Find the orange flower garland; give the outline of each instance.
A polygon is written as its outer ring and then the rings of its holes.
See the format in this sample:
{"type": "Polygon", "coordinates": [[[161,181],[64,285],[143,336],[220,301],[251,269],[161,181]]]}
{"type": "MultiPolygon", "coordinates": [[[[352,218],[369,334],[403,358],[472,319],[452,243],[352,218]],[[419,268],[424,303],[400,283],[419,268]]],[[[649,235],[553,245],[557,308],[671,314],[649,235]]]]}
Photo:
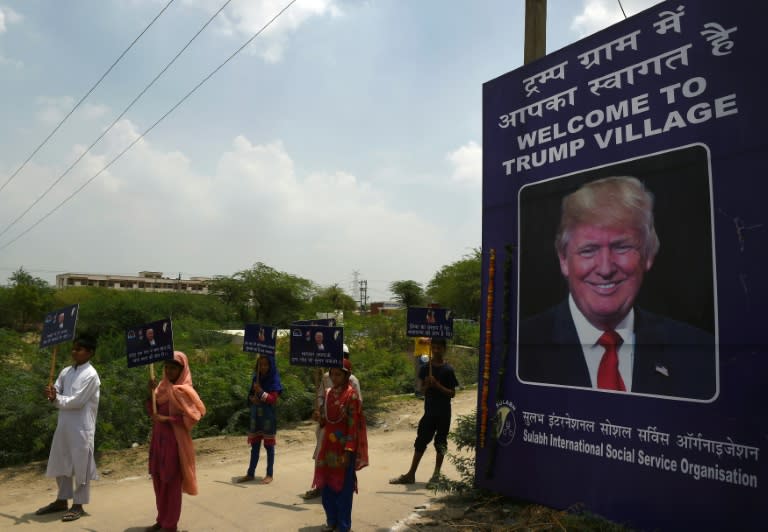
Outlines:
{"type": "Polygon", "coordinates": [[[487,289],[486,312],[484,355],[481,395],[481,416],[480,439],[480,448],[484,448],[486,434],[488,415],[488,398],[490,374],[492,343],[492,328],[494,293],[495,265],[496,254],[495,249],[491,248],[489,252],[488,285],[487,289]]]}

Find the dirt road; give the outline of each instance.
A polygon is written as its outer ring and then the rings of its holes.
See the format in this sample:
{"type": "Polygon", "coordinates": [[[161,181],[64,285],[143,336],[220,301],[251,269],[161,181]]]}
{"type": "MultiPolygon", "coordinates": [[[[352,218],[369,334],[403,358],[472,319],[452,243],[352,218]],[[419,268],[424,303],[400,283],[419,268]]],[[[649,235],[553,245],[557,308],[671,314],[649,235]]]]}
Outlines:
{"type": "MultiPolygon", "coordinates": [[[[199,496],[184,496],[179,530],[192,531],[319,531],[324,523],[324,513],[319,498],[306,501],[299,496],[309,488],[313,474],[312,451],[314,447],[313,424],[305,423],[298,427],[278,432],[274,482],[268,486],[259,483],[265,467],[263,451],[254,483],[237,484],[233,480],[245,473],[249,451],[244,438],[221,437],[197,440],[199,496]]],[[[85,507],[87,514],[77,521],[61,523],[61,514],[36,516],[33,511],[56,498],[55,481],[44,477],[44,463],[0,470],[0,530],[27,531],[56,531],[139,532],[154,522],[155,512],[154,497],[151,481],[146,474],[146,446],[106,455],[98,462],[102,478],[92,484],[91,503],[85,507]]],[[[417,483],[409,486],[387,484],[389,479],[406,471],[412,456],[415,428],[423,408],[419,400],[407,400],[384,417],[386,424],[369,430],[370,466],[358,472],[359,494],[354,498],[352,527],[355,532],[399,530],[408,530],[405,522],[415,509],[429,504],[436,496],[424,486],[434,466],[434,448],[430,446],[417,473],[417,483]]],[[[476,390],[459,391],[454,401],[453,417],[470,413],[476,405],[476,390]]],[[[447,477],[457,478],[453,465],[446,459],[443,472],[447,477]]]]}

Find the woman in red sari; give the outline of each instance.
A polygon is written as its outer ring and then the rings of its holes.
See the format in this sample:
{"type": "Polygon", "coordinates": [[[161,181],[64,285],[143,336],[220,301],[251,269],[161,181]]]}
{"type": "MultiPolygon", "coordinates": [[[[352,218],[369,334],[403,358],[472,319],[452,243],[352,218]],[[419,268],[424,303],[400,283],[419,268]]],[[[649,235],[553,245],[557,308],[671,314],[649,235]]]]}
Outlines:
{"type": "Polygon", "coordinates": [[[348,359],[343,359],[343,367],[331,368],[329,372],[333,386],[326,391],[325,405],[321,414],[321,425],[324,426],[323,437],[316,462],[313,488],[322,489],[322,501],[326,516],[326,526],[323,530],[327,532],[334,531],[345,532],[350,531],[353,493],[357,491],[356,471],[368,465],[368,447],[366,426],[359,395],[349,383],[351,364],[348,359]]]}
{"type": "Polygon", "coordinates": [[[164,377],[155,389],[154,382],[150,381],[150,391],[154,391],[156,397],[157,413],[152,413],[151,403],[147,405],[153,421],[152,434],[149,456],[149,471],[152,477],[156,499],[157,513],[156,523],[145,530],[149,531],[176,531],[181,511],[182,491],[191,495],[197,495],[194,448],[190,431],[206,412],[205,406],[193,386],[187,357],[184,353],[176,351],[172,360],[165,361],[164,377]]]}

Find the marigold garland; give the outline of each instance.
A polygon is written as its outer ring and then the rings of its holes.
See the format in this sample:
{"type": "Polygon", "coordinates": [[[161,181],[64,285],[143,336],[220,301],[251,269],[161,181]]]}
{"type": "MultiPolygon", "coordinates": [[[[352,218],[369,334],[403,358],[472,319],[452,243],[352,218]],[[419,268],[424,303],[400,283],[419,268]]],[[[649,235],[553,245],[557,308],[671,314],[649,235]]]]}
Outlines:
{"type": "Polygon", "coordinates": [[[495,261],[496,257],[495,249],[491,248],[489,252],[488,283],[487,289],[486,312],[484,355],[481,395],[481,415],[480,438],[480,448],[485,448],[485,443],[488,414],[488,400],[491,362],[493,310],[494,298],[495,261]]]}
{"type": "MultiPolygon", "coordinates": [[[[498,363],[496,398],[496,405],[505,395],[506,371],[509,359],[511,343],[510,332],[512,304],[512,288],[513,258],[515,254],[515,248],[511,243],[505,246],[506,257],[504,261],[503,276],[503,298],[501,318],[501,334],[502,338],[501,353],[501,358],[498,363]]],[[[499,443],[497,437],[497,432],[494,432],[488,456],[485,473],[487,478],[493,478],[495,471],[495,464],[499,443]]]]}

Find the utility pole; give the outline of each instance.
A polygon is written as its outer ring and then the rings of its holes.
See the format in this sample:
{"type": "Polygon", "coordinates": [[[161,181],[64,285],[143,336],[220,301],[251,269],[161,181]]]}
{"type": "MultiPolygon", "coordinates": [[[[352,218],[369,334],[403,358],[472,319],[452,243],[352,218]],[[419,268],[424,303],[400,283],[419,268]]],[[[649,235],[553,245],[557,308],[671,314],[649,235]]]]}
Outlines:
{"type": "Polygon", "coordinates": [[[546,29],[547,7],[547,0],[526,0],[525,5],[525,28],[524,51],[524,64],[527,64],[546,55],[546,29]]]}
{"type": "Polygon", "coordinates": [[[366,312],[367,300],[367,280],[362,280],[359,282],[360,292],[360,308],[362,312],[366,312]]]}
{"type": "Polygon", "coordinates": [[[359,301],[360,297],[359,286],[359,276],[360,272],[357,270],[353,270],[352,275],[353,277],[351,290],[352,296],[355,301],[359,301]]]}

